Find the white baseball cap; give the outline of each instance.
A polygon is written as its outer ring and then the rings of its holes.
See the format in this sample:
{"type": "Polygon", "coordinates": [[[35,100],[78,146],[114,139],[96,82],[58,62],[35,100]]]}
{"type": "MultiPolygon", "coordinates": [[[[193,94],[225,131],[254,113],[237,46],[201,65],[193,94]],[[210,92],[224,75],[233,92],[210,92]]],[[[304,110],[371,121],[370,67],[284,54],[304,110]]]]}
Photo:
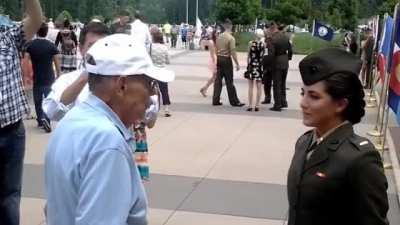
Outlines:
{"type": "Polygon", "coordinates": [[[169,82],[174,80],[175,76],[174,72],[166,69],[154,66],[150,57],[144,45],[134,40],[131,35],[123,34],[114,34],[98,40],[88,51],[85,57],[85,66],[88,73],[108,76],[119,75],[123,76],[138,75],[144,74],[156,80],[164,82],[169,82]]]}

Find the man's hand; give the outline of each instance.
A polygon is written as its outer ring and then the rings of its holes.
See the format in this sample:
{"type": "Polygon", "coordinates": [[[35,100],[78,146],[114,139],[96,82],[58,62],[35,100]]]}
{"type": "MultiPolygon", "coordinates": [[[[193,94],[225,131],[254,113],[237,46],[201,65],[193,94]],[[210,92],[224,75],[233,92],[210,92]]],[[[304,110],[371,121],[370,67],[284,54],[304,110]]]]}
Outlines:
{"type": "Polygon", "coordinates": [[[240,69],[240,65],[238,64],[236,64],[236,71],[239,71],[240,69]]]}
{"type": "Polygon", "coordinates": [[[74,102],[77,98],[87,83],[88,79],[88,73],[85,71],[83,71],[76,81],[74,81],[70,86],[65,89],[61,96],[60,102],[61,101],[64,105],[68,105],[74,102]]]}

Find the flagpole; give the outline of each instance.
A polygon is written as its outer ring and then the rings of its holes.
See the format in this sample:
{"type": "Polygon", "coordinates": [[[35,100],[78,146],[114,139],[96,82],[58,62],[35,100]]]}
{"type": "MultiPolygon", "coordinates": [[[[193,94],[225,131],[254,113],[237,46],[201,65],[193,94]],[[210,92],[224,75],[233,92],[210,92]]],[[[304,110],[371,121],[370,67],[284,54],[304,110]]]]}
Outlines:
{"type": "MultiPolygon", "coordinates": [[[[386,74],[386,69],[384,72],[384,80],[382,80],[382,91],[380,92],[378,106],[378,112],[376,121],[375,126],[373,130],[369,132],[366,133],[369,135],[375,137],[381,137],[383,134],[382,130],[383,128],[384,114],[385,116],[383,105],[384,107],[384,90],[386,74]],[[381,119],[381,109],[383,115],[381,119]]],[[[380,40],[381,43],[383,40],[383,36],[385,32],[386,28],[386,20],[388,16],[387,12],[384,16],[384,24],[381,35],[380,40]]],[[[377,75],[377,70],[378,64],[376,64],[375,69],[375,75],[377,75]]],[[[374,93],[374,89],[376,87],[371,88],[371,93],[374,93]]],[[[376,55],[376,58],[378,58],[379,50],[378,51],[376,55]]],[[[375,85],[376,86],[379,81],[380,80],[378,80],[375,85]]],[[[378,49],[380,48],[377,45],[378,49]]],[[[378,62],[378,60],[375,61],[378,62]]],[[[372,82],[375,83],[375,81],[372,82]]]]}
{"type": "MultiPolygon", "coordinates": [[[[380,94],[380,108],[378,108],[379,112],[381,109],[383,114],[380,119],[379,126],[379,136],[377,136],[377,141],[374,147],[378,150],[383,151],[387,150],[387,146],[383,145],[384,139],[386,137],[383,136],[385,132],[384,130],[385,116],[387,116],[385,112],[386,106],[387,96],[386,91],[387,93],[388,74],[388,68],[387,68],[392,57],[390,56],[391,52],[389,55],[388,63],[387,61],[384,71],[384,75],[382,83],[383,83],[382,90],[380,94]]],[[[388,16],[387,12],[385,15],[385,32],[382,33],[383,36],[386,31],[386,20],[388,16]]],[[[393,38],[393,34],[392,32],[392,36],[393,38]]],[[[380,41],[384,41],[383,39],[380,41]]]]}
{"type": "MultiPolygon", "coordinates": [[[[380,100],[378,103],[378,108],[377,116],[374,129],[371,131],[367,132],[367,135],[375,137],[379,137],[383,135],[382,133],[382,129],[378,127],[380,123],[379,123],[381,115],[382,101],[382,100],[380,100]]],[[[375,74],[377,74],[377,69],[375,66],[375,74]]],[[[383,99],[382,98],[382,94],[381,92],[380,99],[383,99]]]]}
{"type": "Polygon", "coordinates": [[[188,16],[189,12],[188,0],[186,0],[186,24],[190,23],[189,22],[188,20],[189,18],[189,14],[188,16]]]}
{"type": "MultiPolygon", "coordinates": [[[[394,27],[391,42],[389,60],[389,64],[388,68],[390,71],[390,76],[388,77],[385,94],[386,94],[386,98],[388,99],[389,94],[390,82],[392,76],[395,76],[392,69],[393,57],[395,42],[398,37],[397,38],[397,34],[399,27],[398,28],[399,20],[399,14],[398,16],[399,10],[399,3],[397,3],[395,7],[394,16],[394,27]]],[[[386,143],[387,139],[387,133],[389,122],[389,105],[387,100],[386,108],[386,121],[384,130],[383,141],[382,146],[384,147],[386,143]]],[[[392,165],[390,164],[384,164],[384,168],[387,169],[392,169],[392,165]]],[[[382,160],[384,163],[384,159],[382,155],[382,160]]]]}
{"type": "Polygon", "coordinates": [[[366,75],[366,77],[368,76],[370,80],[371,84],[370,90],[368,94],[367,95],[367,103],[366,107],[369,108],[374,108],[377,106],[376,103],[377,100],[374,93],[374,86],[375,78],[374,73],[377,71],[375,70],[376,66],[375,65],[377,61],[377,58],[374,54],[371,58],[371,63],[368,70],[369,74],[366,75]]]}
{"type": "Polygon", "coordinates": [[[196,0],[196,21],[199,17],[199,2],[200,1],[196,0]]]}
{"type": "Polygon", "coordinates": [[[312,34],[311,35],[313,38],[310,38],[311,44],[310,45],[311,49],[311,53],[313,53],[313,48],[314,38],[315,27],[316,21],[314,18],[313,23],[312,34]]]}
{"type": "MultiPolygon", "coordinates": [[[[375,94],[374,90],[375,86],[376,68],[378,60],[377,55],[378,40],[378,36],[377,34],[374,41],[374,45],[373,49],[374,54],[371,57],[371,64],[369,70],[369,74],[367,74],[366,78],[367,80],[367,75],[369,78],[370,84],[366,84],[369,86],[370,85],[370,90],[368,94],[367,92],[367,108],[372,108],[376,107],[377,100],[375,94]]],[[[379,15],[377,15],[374,19],[373,24],[374,32],[379,29],[379,15]]]]}

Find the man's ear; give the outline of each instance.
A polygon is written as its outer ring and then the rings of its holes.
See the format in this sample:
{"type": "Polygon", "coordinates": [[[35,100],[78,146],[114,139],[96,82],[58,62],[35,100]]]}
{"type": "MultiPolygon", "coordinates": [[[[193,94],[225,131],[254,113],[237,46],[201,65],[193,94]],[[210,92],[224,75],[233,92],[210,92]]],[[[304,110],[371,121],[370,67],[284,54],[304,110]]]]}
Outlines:
{"type": "Polygon", "coordinates": [[[122,92],[126,90],[127,86],[127,81],[126,77],[120,76],[116,78],[115,83],[115,88],[117,88],[117,92],[118,94],[122,94],[122,92]]]}

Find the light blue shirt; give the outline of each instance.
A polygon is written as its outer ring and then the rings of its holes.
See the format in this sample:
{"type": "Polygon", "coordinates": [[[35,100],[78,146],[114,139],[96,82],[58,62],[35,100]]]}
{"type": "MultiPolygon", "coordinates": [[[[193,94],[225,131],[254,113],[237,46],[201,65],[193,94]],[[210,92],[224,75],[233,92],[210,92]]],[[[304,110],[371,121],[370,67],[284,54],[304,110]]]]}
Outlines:
{"type": "Polygon", "coordinates": [[[47,225],[147,225],[147,199],[141,179],[133,158],[131,152],[134,141],[132,134],[124,125],[116,114],[101,100],[93,95],[89,95],[88,99],[76,106],[61,120],[50,139],[45,160],[45,179],[47,203],[47,225]]]}

